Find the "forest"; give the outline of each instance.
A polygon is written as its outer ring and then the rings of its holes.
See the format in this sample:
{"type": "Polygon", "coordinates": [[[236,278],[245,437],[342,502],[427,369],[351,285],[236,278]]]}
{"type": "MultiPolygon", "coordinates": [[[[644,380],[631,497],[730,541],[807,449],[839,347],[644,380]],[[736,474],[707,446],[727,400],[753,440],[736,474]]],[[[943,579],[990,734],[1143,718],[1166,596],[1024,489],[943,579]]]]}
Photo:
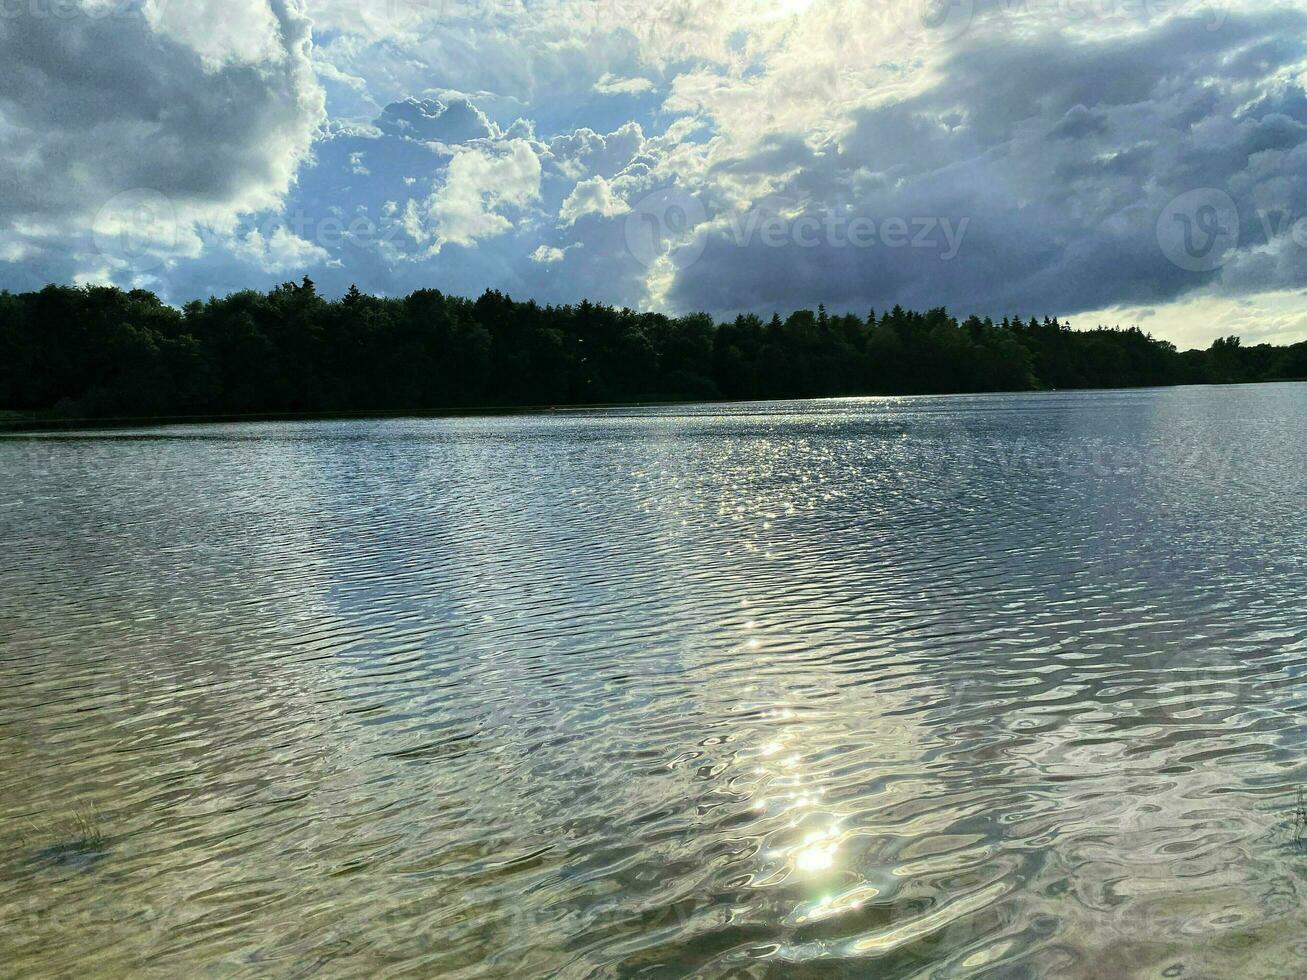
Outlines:
{"type": "Polygon", "coordinates": [[[1219,339],[1207,350],[1182,351],[1133,327],[1074,330],[1058,318],[956,318],[943,309],[832,316],[822,307],[764,319],[750,314],[720,324],[704,313],[677,317],[592,304],[543,306],[490,291],[473,301],[426,288],[402,298],[375,298],[353,288],[339,300],[325,298],[308,278],[263,292],[244,291],[175,309],[148,291],[52,285],[33,293],[0,292],[0,409],[9,419],[167,417],[261,414],[416,412],[492,407],[560,406],[665,400],[772,399],[859,395],[982,392],[1246,382],[1307,378],[1307,341],[1288,347],[1244,346],[1236,336],[1219,339]]]}

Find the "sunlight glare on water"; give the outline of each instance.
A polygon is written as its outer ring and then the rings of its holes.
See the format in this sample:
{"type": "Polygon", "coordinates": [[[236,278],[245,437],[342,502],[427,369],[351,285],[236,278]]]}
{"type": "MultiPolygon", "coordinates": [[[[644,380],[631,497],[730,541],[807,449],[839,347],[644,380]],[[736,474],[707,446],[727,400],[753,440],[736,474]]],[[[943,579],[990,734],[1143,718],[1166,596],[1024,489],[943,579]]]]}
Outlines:
{"type": "Polygon", "coordinates": [[[517,417],[212,425],[61,433],[0,439],[0,863],[0,972],[5,975],[466,976],[1284,976],[1307,970],[1303,927],[1307,853],[1294,842],[1295,793],[1306,781],[1307,385],[660,407],[517,417]]]}

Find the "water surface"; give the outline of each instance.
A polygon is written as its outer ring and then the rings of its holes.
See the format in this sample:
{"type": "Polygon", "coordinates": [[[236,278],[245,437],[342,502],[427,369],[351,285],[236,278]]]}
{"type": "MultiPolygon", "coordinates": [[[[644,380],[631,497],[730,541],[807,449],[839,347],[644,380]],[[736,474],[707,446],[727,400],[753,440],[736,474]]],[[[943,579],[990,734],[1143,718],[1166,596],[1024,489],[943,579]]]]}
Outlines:
{"type": "Polygon", "coordinates": [[[331,976],[1299,976],[1307,971],[1307,851],[1294,843],[1295,789],[1306,782],[1307,384],[1248,387],[694,406],[521,417],[210,425],[0,439],[0,970],[5,976],[331,976]]]}

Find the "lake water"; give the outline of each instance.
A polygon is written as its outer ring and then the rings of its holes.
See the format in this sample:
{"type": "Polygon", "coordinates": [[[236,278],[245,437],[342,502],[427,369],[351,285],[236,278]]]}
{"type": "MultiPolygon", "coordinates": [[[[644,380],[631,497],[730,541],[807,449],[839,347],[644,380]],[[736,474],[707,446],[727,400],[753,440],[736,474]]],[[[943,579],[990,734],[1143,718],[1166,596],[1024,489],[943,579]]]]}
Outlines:
{"type": "Polygon", "coordinates": [[[0,438],[0,973],[9,976],[1003,976],[1301,976],[1307,969],[1307,846],[1295,843],[1295,797],[1307,769],[1307,384],[1274,386],[662,407],[520,417],[211,425],[0,438]]]}

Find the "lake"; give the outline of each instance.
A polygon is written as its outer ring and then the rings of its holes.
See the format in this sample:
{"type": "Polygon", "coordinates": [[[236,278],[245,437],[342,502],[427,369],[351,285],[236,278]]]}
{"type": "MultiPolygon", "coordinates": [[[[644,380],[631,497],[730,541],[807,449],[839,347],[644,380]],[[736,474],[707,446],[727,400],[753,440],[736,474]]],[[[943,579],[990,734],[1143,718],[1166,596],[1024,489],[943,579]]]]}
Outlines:
{"type": "Polygon", "coordinates": [[[1282,385],[657,407],[504,417],[172,426],[0,438],[0,972],[13,976],[958,976],[1299,976],[1307,971],[1307,845],[1295,841],[1295,797],[1307,771],[1307,385],[1282,385]]]}

